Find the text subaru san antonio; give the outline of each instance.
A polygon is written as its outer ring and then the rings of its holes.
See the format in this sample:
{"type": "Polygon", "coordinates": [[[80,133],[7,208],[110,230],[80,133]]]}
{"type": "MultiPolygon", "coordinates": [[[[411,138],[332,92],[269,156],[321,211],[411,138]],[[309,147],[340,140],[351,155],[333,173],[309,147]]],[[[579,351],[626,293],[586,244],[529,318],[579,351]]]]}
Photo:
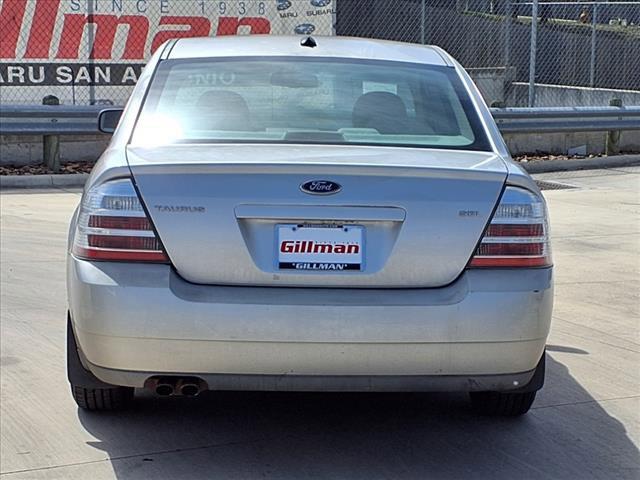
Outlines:
{"type": "MultiPolygon", "coordinates": [[[[417,391],[468,391],[479,411],[507,415],[525,414],[543,383],[545,346],[552,310],[552,272],[545,202],[532,179],[512,162],[488,109],[467,74],[448,54],[437,48],[361,39],[251,36],[171,40],[156,52],[141,77],[108,148],[93,171],[70,229],[68,264],[68,371],[73,394],[80,408],[105,410],[123,406],[132,398],[135,387],[151,389],[162,395],[193,395],[204,390],[417,391]]],[[[104,131],[119,112],[104,111],[100,120],[104,131]]]]}

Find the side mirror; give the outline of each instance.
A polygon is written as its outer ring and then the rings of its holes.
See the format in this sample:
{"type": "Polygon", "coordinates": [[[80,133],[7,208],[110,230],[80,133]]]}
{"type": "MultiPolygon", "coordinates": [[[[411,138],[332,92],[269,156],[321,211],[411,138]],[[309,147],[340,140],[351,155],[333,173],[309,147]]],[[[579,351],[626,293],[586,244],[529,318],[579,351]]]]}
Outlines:
{"type": "Polygon", "coordinates": [[[98,120],[98,128],[100,132],[109,134],[113,134],[115,131],[120,119],[123,112],[123,108],[114,108],[112,109],[107,109],[103,110],[99,113],[98,120]]]}

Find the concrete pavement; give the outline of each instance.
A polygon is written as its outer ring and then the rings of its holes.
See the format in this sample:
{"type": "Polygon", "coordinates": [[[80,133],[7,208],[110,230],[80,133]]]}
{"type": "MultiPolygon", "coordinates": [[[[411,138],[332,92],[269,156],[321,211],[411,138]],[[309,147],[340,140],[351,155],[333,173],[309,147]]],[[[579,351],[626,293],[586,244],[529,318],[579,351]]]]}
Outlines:
{"type": "Polygon", "coordinates": [[[476,417],[470,410],[464,395],[438,394],[389,395],[208,393],[196,398],[156,398],[142,392],[131,412],[95,415],[78,411],[69,394],[65,373],[65,308],[64,261],[67,224],[80,192],[59,189],[5,192],[1,193],[0,374],[0,479],[13,479],[267,478],[521,478],[640,479],[640,167],[609,170],[542,174],[539,178],[572,184],[580,188],[545,192],[550,204],[556,274],[556,304],[549,346],[547,383],[527,417],[515,420],[476,417]]]}

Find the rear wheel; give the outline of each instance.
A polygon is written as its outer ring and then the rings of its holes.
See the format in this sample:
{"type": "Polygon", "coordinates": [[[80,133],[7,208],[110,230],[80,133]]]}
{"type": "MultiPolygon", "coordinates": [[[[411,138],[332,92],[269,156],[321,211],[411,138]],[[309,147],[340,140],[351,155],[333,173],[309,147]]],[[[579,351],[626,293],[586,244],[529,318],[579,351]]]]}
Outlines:
{"type": "Polygon", "coordinates": [[[72,395],[78,407],[91,411],[109,411],[123,409],[131,403],[134,395],[134,388],[108,384],[100,380],[83,366],[69,315],[68,315],[67,338],[67,373],[72,395]]]}
{"type": "Polygon", "coordinates": [[[133,399],[134,393],[134,389],[129,387],[119,387],[91,389],[71,384],[72,394],[77,405],[83,409],[93,411],[104,411],[119,410],[127,407],[133,399]]]}
{"type": "Polygon", "coordinates": [[[537,391],[543,387],[544,383],[546,368],[546,350],[541,357],[536,367],[533,375],[528,384],[516,390],[503,392],[493,391],[470,392],[470,396],[472,405],[477,412],[484,415],[501,416],[519,416],[528,412],[535,399],[537,391]]]}
{"type": "Polygon", "coordinates": [[[530,392],[515,393],[503,392],[471,392],[470,396],[473,407],[479,413],[484,415],[499,416],[519,416],[528,412],[536,396],[536,391],[530,392]]]}

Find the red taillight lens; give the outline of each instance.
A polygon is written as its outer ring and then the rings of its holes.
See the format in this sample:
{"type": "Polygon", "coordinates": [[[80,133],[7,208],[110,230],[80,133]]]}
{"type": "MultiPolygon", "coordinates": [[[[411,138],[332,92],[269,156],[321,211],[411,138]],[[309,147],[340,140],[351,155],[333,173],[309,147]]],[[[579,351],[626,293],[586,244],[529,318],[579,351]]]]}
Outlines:
{"type": "Polygon", "coordinates": [[[105,216],[91,215],[89,218],[89,227],[96,228],[116,229],[133,230],[152,230],[149,220],[145,217],[134,217],[112,216],[105,216]]]}
{"type": "Polygon", "coordinates": [[[148,219],[131,181],[127,179],[120,179],[102,184],[89,190],[83,200],[77,224],[77,229],[74,241],[73,252],[77,257],[93,260],[153,262],[168,263],[168,258],[148,219]]]}
{"type": "Polygon", "coordinates": [[[530,191],[515,187],[507,187],[481,242],[469,266],[475,268],[508,267],[539,267],[551,265],[551,260],[546,213],[546,209],[542,199],[530,191]]]}
{"type": "Polygon", "coordinates": [[[94,235],[90,234],[88,237],[90,247],[108,249],[141,250],[161,251],[161,246],[159,242],[156,238],[152,237],[123,236],[109,235],[94,235]]]}
{"type": "Polygon", "coordinates": [[[543,243],[493,243],[489,244],[481,244],[475,255],[480,257],[485,256],[491,257],[492,256],[539,256],[543,254],[545,247],[543,243]]]}
{"type": "Polygon", "coordinates": [[[539,237],[544,235],[544,225],[540,223],[536,224],[525,225],[513,224],[490,224],[485,234],[488,237],[539,237]]]}

